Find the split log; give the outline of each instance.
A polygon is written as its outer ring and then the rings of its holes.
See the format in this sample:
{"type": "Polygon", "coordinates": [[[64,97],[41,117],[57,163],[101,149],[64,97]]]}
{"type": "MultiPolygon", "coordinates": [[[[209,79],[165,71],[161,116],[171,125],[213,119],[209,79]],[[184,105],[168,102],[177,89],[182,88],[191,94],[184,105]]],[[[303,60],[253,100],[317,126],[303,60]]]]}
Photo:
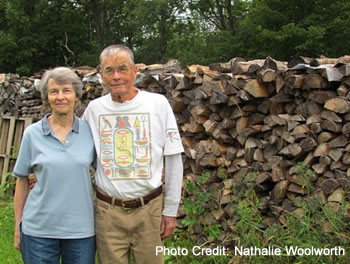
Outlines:
{"type": "Polygon", "coordinates": [[[262,97],[267,97],[268,95],[266,88],[255,79],[249,79],[251,80],[246,80],[242,88],[246,91],[253,96],[257,98],[262,97]]]}
{"type": "Polygon", "coordinates": [[[287,64],[288,68],[292,68],[297,65],[300,64],[310,64],[310,63],[312,60],[312,58],[301,56],[294,56],[289,59],[287,64]]]}
{"type": "Polygon", "coordinates": [[[341,114],[350,112],[350,105],[348,101],[346,99],[338,97],[339,98],[334,98],[326,101],[324,107],[327,109],[336,113],[341,113],[341,114]]]}
{"type": "Polygon", "coordinates": [[[338,63],[338,58],[328,58],[324,57],[322,58],[315,58],[311,59],[310,64],[310,66],[314,66],[316,67],[320,65],[329,64],[334,64],[338,63]]]}
{"type": "Polygon", "coordinates": [[[245,75],[243,74],[250,75],[254,75],[258,70],[262,68],[264,64],[264,60],[253,60],[251,61],[245,61],[247,62],[242,61],[238,62],[233,65],[232,66],[232,74],[235,75],[245,75]]]}

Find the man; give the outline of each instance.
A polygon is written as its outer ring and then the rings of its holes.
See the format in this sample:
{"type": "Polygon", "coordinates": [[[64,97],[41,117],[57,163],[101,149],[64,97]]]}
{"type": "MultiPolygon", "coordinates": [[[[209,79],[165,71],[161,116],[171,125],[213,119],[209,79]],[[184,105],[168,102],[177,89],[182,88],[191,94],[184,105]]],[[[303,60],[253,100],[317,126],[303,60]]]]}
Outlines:
{"type": "Polygon", "coordinates": [[[100,71],[104,84],[111,93],[90,102],[84,113],[83,119],[87,120],[91,127],[98,158],[96,173],[96,194],[95,221],[97,245],[100,263],[104,264],[129,263],[131,249],[136,264],[143,263],[164,263],[163,255],[156,253],[156,247],[162,245],[162,239],[170,236],[176,226],[176,216],[181,194],[183,171],[181,155],[183,148],[173,112],[166,98],[161,95],[138,90],[134,86],[137,70],[135,65],[132,51],[127,47],[122,45],[112,45],[103,50],[100,56],[100,71]],[[165,188],[163,202],[162,182],[161,177],[165,160],[165,188]]]}

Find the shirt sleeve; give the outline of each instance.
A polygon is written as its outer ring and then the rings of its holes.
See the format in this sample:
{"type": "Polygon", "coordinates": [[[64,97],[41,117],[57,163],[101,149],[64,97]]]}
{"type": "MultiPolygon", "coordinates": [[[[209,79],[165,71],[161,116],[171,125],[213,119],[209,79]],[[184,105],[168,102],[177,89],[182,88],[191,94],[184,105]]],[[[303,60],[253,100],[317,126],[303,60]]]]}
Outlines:
{"type": "Polygon", "coordinates": [[[81,119],[87,121],[88,123],[87,113],[89,110],[88,111],[89,107],[89,104],[88,104],[81,117],[81,119]]]}
{"type": "Polygon", "coordinates": [[[176,217],[179,204],[181,199],[181,195],[183,175],[183,166],[181,154],[178,154],[165,156],[165,187],[164,204],[163,215],[176,217]]]}
{"type": "Polygon", "coordinates": [[[180,153],[184,151],[179,131],[177,125],[175,117],[171,107],[169,103],[166,101],[167,104],[166,109],[167,113],[166,128],[166,139],[164,149],[164,155],[171,155],[180,153]]]}
{"type": "Polygon", "coordinates": [[[16,177],[27,177],[31,172],[31,146],[29,133],[25,133],[27,132],[25,130],[21,143],[18,155],[14,169],[13,174],[16,177]]]}

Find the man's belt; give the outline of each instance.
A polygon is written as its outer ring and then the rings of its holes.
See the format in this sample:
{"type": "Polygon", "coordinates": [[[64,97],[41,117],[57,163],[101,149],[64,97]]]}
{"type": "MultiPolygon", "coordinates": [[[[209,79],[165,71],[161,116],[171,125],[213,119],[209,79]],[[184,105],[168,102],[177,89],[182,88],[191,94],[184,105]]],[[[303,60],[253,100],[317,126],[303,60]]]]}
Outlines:
{"type": "Polygon", "coordinates": [[[161,186],[154,190],[152,192],[145,196],[140,198],[132,199],[123,199],[123,200],[112,197],[102,193],[98,191],[97,187],[96,193],[96,197],[101,200],[110,204],[115,205],[121,207],[125,209],[131,209],[138,208],[149,203],[152,200],[159,196],[162,192],[162,184],[161,186]]]}

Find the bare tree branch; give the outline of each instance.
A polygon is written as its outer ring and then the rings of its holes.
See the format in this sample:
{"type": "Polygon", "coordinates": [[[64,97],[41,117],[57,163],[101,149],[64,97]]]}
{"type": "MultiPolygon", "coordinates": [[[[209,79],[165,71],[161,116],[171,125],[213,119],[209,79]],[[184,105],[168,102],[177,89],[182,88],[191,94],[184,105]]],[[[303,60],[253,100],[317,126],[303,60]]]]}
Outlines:
{"type": "MultiPolygon", "coordinates": [[[[65,33],[65,43],[63,46],[61,43],[61,47],[62,45],[74,58],[75,56],[75,55],[73,51],[68,47],[68,36],[66,32],[65,33]]],[[[63,55],[65,60],[65,64],[68,65],[68,58],[64,55],[63,55]]],[[[75,63],[73,59],[73,65],[72,65],[73,67],[75,63]]]]}

